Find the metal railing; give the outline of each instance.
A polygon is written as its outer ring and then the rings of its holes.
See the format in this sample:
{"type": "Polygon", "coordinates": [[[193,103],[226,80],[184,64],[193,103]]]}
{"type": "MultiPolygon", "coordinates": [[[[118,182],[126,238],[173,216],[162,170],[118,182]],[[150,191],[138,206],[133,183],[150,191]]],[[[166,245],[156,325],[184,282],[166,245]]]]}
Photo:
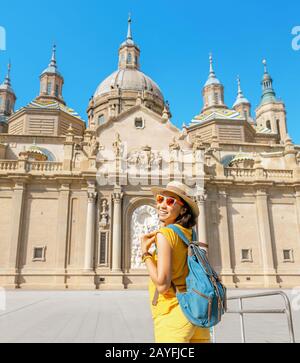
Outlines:
{"type": "MultiPolygon", "coordinates": [[[[239,314],[240,316],[242,343],[246,343],[245,325],[244,316],[246,314],[285,314],[287,318],[288,325],[290,338],[290,343],[295,343],[295,338],[293,322],[291,306],[289,298],[287,294],[282,291],[275,292],[269,292],[239,296],[231,297],[226,300],[233,301],[238,300],[239,304],[239,310],[232,310],[228,309],[226,313],[229,314],[239,314]],[[252,309],[243,309],[243,300],[248,299],[252,299],[264,297],[268,297],[269,296],[281,296],[283,299],[285,304],[285,308],[281,309],[256,309],[258,310],[252,309]]],[[[212,331],[212,339],[215,344],[216,341],[215,328],[212,331]]]]}

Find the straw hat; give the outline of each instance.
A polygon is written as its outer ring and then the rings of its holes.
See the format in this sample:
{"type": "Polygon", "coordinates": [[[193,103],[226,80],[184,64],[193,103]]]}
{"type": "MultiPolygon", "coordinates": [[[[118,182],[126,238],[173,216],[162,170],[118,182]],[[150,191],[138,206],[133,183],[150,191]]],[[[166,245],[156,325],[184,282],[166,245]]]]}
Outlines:
{"type": "Polygon", "coordinates": [[[198,206],[194,199],[190,196],[192,193],[191,189],[185,185],[179,182],[175,181],[169,183],[166,187],[167,188],[154,187],[150,189],[155,196],[159,194],[164,194],[164,192],[170,192],[178,196],[190,207],[193,214],[195,218],[198,218],[200,213],[199,210],[198,206]]]}

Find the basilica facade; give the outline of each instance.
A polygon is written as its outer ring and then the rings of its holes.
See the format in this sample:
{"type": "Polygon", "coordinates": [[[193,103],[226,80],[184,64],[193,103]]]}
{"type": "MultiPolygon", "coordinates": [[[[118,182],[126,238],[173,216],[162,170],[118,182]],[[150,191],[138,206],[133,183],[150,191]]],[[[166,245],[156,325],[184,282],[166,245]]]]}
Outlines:
{"type": "Polygon", "coordinates": [[[216,75],[211,55],[208,79],[203,88],[203,107],[200,113],[181,129],[172,124],[170,108],[157,84],[140,70],[140,49],[133,39],[129,20],[127,37],[119,49],[118,69],[101,83],[88,103],[86,122],[67,104],[63,96],[64,79],[58,68],[55,46],[49,66],[40,74],[40,94],[30,103],[15,112],[16,95],[11,84],[10,65],[6,78],[0,86],[0,286],[7,288],[40,289],[100,289],[146,288],[148,281],[147,271],[141,262],[140,235],[158,228],[159,222],[150,188],[155,185],[165,186],[170,180],[178,180],[188,184],[199,206],[198,234],[201,241],[208,243],[211,262],[228,288],[288,288],[300,285],[300,146],[294,145],[288,133],[285,104],[276,97],[271,76],[265,61],[262,82],[262,96],[258,107],[254,112],[242,91],[239,78],[237,98],[232,107],[225,104],[224,87],[216,75]]]}

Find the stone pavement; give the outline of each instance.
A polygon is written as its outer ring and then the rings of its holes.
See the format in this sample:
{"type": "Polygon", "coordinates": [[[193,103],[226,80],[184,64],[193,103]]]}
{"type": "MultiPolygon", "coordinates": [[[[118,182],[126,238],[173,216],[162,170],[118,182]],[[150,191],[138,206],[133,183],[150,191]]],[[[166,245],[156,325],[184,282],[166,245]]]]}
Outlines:
{"type": "MultiPolygon", "coordinates": [[[[5,311],[0,311],[0,343],[7,342],[67,342],[82,343],[86,342],[103,343],[153,343],[152,321],[150,313],[148,291],[114,291],[110,292],[104,291],[81,292],[75,291],[6,291],[7,302],[5,311]]],[[[255,315],[246,318],[246,334],[248,342],[288,342],[289,338],[287,325],[285,316],[255,315]]],[[[217,342],[241,342],[239,317],[227,314],[224,318],[222,323],[216,329],[217,342]]],[[[245,308],[277,308],[283,306],[279,297],[269,297],[245,304],[245,308]]],[[[296,340],[300,343],[300,310],[293,312],[296,340]]],[[[228,295],[231,296],[255,292],[251,291],[231,290],[228,295]]],[[[234,304],[230,303],[229,307],[234,309],[234,304]]],[[[286,291],[290,296],[292,291],[286,291]]]]}

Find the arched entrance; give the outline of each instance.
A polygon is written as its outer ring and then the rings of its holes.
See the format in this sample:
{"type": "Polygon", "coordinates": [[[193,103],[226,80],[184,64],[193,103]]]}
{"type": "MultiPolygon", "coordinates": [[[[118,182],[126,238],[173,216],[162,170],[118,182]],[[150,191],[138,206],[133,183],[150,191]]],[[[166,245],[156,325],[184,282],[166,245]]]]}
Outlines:
{"type": "Polygon", "coordinates": [[[140,244],[140,239],[141,235],[146,234],[154,230],[158,230],[160,225],[159,220],[156,209],[154,207],[147,205],[143,205],[138,208],[133,212],[131,222],[131,257],[131,270],[137,270],[144,269],[141,259],[142,254],[140,244]]]}

